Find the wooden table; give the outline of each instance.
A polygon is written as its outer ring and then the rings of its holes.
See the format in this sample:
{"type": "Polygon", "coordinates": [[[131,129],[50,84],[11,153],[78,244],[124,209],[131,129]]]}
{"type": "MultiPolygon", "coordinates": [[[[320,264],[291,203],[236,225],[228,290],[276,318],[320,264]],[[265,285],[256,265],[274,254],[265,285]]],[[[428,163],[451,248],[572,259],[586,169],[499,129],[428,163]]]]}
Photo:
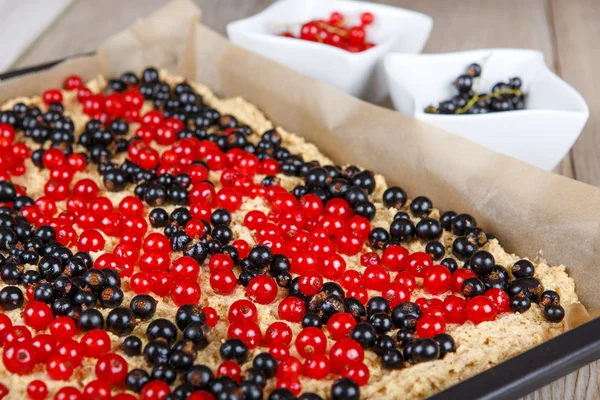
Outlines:
{"type": "MultiPolygon", "coordinates": [[[[433,16],[435,22],[433,31],[426,47],[425,52],[440,52],[499,47],[533,48],[543,52],[548,65],[579,91],[587,100],[591,113],[587,126],[574,147],[561,163],[556,172],[593,185],[600,185],[600,75],[596,69],[600,60],[600,47],[597,42],[600,35],[600,2],[591,0],[378,0],[381,2],[419,11],[433,16]]],[[[94,50],[108,37],[132,24],[137,18],[147,15],[168,2],[164,0],[103,0],[103,1],[76,1],[19,60],[15,68],[36,64],[94,50]]],[[[599,398],[598,370],[600,362],[595,362],[529,395],[527,399],[599,398]]],[[[268,5],[271,0],[195,0],[203,8],[203,22],[223,34],[228,22],[254,14],[268,5]]]]}

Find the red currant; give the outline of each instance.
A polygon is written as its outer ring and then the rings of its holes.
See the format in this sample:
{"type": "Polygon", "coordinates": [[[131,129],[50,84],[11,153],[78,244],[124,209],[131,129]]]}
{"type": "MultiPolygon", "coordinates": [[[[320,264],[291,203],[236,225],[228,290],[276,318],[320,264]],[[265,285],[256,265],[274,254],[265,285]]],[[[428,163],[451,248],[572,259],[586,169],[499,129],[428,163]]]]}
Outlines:
{"type": "Polygon", "coordinates": [[[262,333],[258,324],[254,322],[248,321],[243,322],[235,322],[231,323],[228,329],[227,334],[227,339],[233,338],[237,338],[241,340],[246,344],[249,349],[253,349],[259,345],[262,340],[262,333]]]}
{"type": "Polygon", "coordinates": [[[112,343],[110,338],[107,332],[101,329],[93,329],[88,332],[82,337],[80,341],[82,353],[85,357],[89,357],[98,358],[111,350],[112,343]]]}
{"type": "Polygon", "coordinates": [[[24,342],[18,342],[5,346],[2,356],[4,365],[9,372],[20,375],[28,374],[32,370],[36,363],[34,351],[35,350],[31,344],[24,342]]]}
{"type": "Polygon", "coordinates": [[[171,392],[168,384],[161,380],[151,380],[143,386],[141,393],[142,400],[164,400],[171,392]]]}
{"type": "Polygon", "coordinates": [[[54,380],[68,380],[72,375],[74,371],[74,366],[70,360],[59,354],[54,354],[56,355],[51,356],[46,363],[46,371],[49,377],[54,380]]]}
{"type": "Polygon", "coordinates": [[[468,319],[477,325],[482,322],[488,321],[492,321],[496,319],[497,311],[493,301],[489,298],[485,296],[481,295],[482,296],[476,296],[466,301],[466,310],[468,319]]]}
{"type": "Polygon", "coordinates": [[[265,275],[259,275],[251,279],[246,289],[246,297],[260,304],[270,304],[276,299],[278,292],[278,287],[276,281],[272,277],[265,275]]]}
{"type": "Polygon", "coordinates": [[[28,384],[27,389],[27,394],[30,400],[41,400],[45,399],[48,393],[48,389],[46,384],[40,380],[33,380],[28,384]]]}
{"type": "Polygon", "coordinates": [[[330,372],[331,368],[330,362],[328,358],[323,354],[315,354],[306,358],[303,367],[303,374],[308,377],[317,380],[321,380],[328,376],[330,372]]]}
{"type": "Polygon", "coordinates": [[[508,294],[504,290],[497,288],[491,288],[485,292],[484,296],[488,297],[493,302],[498,314],[501,314],[510,311],[509,301],[510,301],[508,294]]]}
{"type": "Polygon", "coordinates": [[[445,267],[441,265],[434,265],[429,267],[425,273],[423,283],[423,287],[426,293],[437,295],[446,292],[450,286],[452,279],[452,275],[449,270],[445,267]]]}
{"type": "Polygon", "coordinates": [[[416,330],[417,333],[420,338],[431,338],[437,335],[445,332],[445,322],[443,318],[431,315],[426,316],[424,315],[418,320],[416,330]]]}
{"type": "Polygon", "coordinates": [[[187,278],[176,280],[170,295],[174,303],[179,307],[188,304],[197,304],[200,298],[201,294],[201,290],[200,286],[197,281],[187,278]]]}
{"type": "Polygon", "coordinates": [[[278,345],[278,344],[289,345],[292,339],[292,331],[288,324],[284,322],[280,321],[276,321],[269,325],[265,332],[265,342],[267,346],[278,345]]]}
{"type": "Polygon", "coordinates": [[[325,334],[319,328],[313,327],[306,327],[297,336],[295,342],[296,349],[301,356],[306,357],[316,354],[324,354],[327,347],[327,340],[325,334]]]}
{"type": "Polygon", "coordinates": [[[235,380],[239,385],[241,378],[241,369],[239,364],[234,361],[224,361],[218,366],[217,371],[217,376],[227,376],[235,380]]]}
{"type": "Polygon", "coordinates": [[[364,350],[360,344],[356,341],[351,339],[341,339],[332,346],[329,352],[329,357],[332,363],[332,367],[335,372],[339,373],[343,372],[347,365],[357,362],[362,362],[364,359],[364,350]]]}
{"type": "Polygon", "coordinates": [[[351,379],[356,382],[359,386],[363,386],[367,384],[369,380],[370,376],[370,372],[368,367],[362,362],[353,362],[355,363],[350,363],[344,371],[342,375],[343,377],[351,379]]]}
{"type": "Polygon", "coordinates": [[[240,299],[231,304],[228,313],[228,319],[230,323],[237,322],[256,322],[258,318],[258,311],[255,305],[250,301],[244,299],[240,299]]]}
{"type": "Polygon", "coordinates": [[[464,299],[454,295],[448,295],[443,301],[444,313],[446,321],[449,323],[463,324],[467,320],[466,307],[466,302],[464,299]]]}
{"type": "Polygon", "coordinates": [[[210,285],[214,292],[221,295],[228,295],[234,292],[237,286],[237,280],[233,271],[223,268],[217,268],[212,270],[210,274],[210,285]]]}
{"type": "Polygon", "coordinates": [[[291,322],[296,322],[296,323],[301,321],[306,311],[306,307],[304,301],[294,296],[290,296],[283,299],[279,302],[278,309],[278,315],[280,319],[291,322]]]}
{"type": "Polygon", "coordinates": [[[95,368],[96,377],[103,382],[105,382],[109,385],[117,385],[124,383],[128,370],[128,366],[126,360],[120,355],[112,353],[107,353],[98,358],[95,368]]]}
{"type": "Polygon", "coordinates": [[[477,275],[472,271],[468,269],[464,268],[458,268],[452,275],[452,282],[449,289],[456,293],[462,293],[462,288],[464,281],[470,278],[477,278],[477,275]]]}
{"type": "Polygon", "coordinates": [[[330,335],[333,340],[339,340],[344,338],[348,336],[356,324],[355,318],[349,313],[342,312],[340,313],[336,313],[330,317],[327,323],[327,329],[330,335]]]}
{"type": "Polygon", "coordinates": [[[40,301],[32,301],[24,308],[23,316],[25,324],[36,330],[43,330],[47,328],[53,320],[52,312],[50,308],[47,304],[40,301]]]}

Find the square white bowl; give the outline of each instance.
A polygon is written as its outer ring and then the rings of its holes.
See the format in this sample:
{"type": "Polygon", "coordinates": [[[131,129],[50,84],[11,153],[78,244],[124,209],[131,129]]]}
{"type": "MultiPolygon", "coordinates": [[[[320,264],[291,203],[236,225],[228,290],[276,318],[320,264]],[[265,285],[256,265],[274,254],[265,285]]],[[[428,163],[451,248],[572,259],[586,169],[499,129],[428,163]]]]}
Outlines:
{"type": "Polygon", "coordinates": [[[398,110],[492,149],[547,170],[553,169],[569,151],[581,132],[589,116],[589,112],[586,102],[578,92],[556,75],[545,65],[543,54],[539,51],[520,49],[485,49],[452,53],[411,55],[407,54],[390,54],[385,57],[384,64],[394,107],[398,110]],[[437,106],[440,101],[447,100],[459,93],[451,84],[459,75],[464,74],[467,66],[475,61],[482,66],[482,75],[473,85],[481,92],[489,92],[494,84],[500,81],[506,82],[512,77],[520,77],[523,83],[522,90],[526,94],[525,109],[521,110],[474,115],[468,114],[454,115],[428,114],[423,111],[429,105],[437,106]]]}
{"type": "Polygon", "coordinates": [[[332,85],[354,96],[373,102],[378,102],[384,99],[388,92],[386,79],[381,61],[384,55],[390,52],[418,53],[423,49],[433,25],[433,19],[427,15],[395,7],[365,2],[342,0],[282,0],[276,2],[261,12],[251,17],[233,22],[227,25],[227,34],[234,43],[267,57],[299,72],[332,85]],[[367,26],[367,40],[376,44],[372,49],[358,53],[352,53],[329,45],[292,38],[278,36],[285,30],[285,25],[294,25],[299,29],[302,24],[314,19],[328,19],[332,11],[339,11],[352,20],[356,21],[362,12],[369,11],[375,16],[374,24],[367,26]]]}

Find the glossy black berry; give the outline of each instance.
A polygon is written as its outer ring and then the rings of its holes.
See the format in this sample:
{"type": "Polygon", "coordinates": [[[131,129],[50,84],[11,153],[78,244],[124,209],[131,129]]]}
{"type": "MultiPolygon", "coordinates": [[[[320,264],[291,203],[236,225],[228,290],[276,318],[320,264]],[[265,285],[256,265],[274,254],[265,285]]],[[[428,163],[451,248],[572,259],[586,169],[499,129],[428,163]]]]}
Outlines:
{"type": "Polygon", "coordinates": [[[379,296],[375,296],[368,300],[366,310],[367,308],[367,314],[370,315],[381,312],[384,313],[389,313],[390,309],[388,301],[383,297],[379,296]]]}
{"type": "Polygon", "coordinates": [[[376,249],[382,249],[384,244],[390,237],[387,231],[383,228],[378,227],[371,230],[368,237],[368,242],[370,246],[376,249]]]}
{"type": "Polygon", "coordinates": [[[101,306],[108,308],[114,308],[119,306],[122,304],[124,296],[123,291],[119,287],[113,286],[105,286],[101,291],[98,297],[101,306]]]}
{"type": "Polygon", "coordinates": [[[84,281],[89,288],[94,291],[100,291],[106,283],[106,276],[102,270],[96,269],[90,269],[85,273],[83,277],[84,281]]]}
{"type": "Polygon", "coordinates": [[[42,278],[48,281],[53,281],[61,275],[63,271],[63,267],[61,262],[58,258],[51,256],[43,256],[38,265],[38,270],[42,278]]]}
{"type": "Polygon", "coordinates": [[[17,195],[16,187],[9,181],[5,180],[0,182],[0,202],[12,202],[16,199],[17,195]]]}
{"type": "Polygon", "coordinates": [[[398,369],[402,368],[403,362],[404,361],[402,352],[394,348],[385,350],[381,356],[381,362],[382,368],[387,369],[398,369]]]}
{"type": "Polygon", "coordinates": [[[364,306],[358,299],[351,297],[346,297],[343,299],[344,303],[345,312],[351,314],[359,322],[366,314],[366,310],[364,306]]]}
{"type": "Polygon", "coordinates": [[[476,227],[476,221],[471,215],[467,214],[460,214],[455,217],[452,221],[451,226],[453,233],[458,236],[462,236],[466,234],[469,229],[476,227]]]}
{"type": "Polygon", "coordinates": [[[170,385],[174,382],[177,376],[177,371],[174,366],[169,363],[162,363],[154,366],[151,372],[151,380],[161,380],[165,382],[170,385]]]}
{"type": "Polygon", "coordinates": [[[423,218],[429,215],[433,209],[433,205],[430,199],[424,196],[418,196],[412,200],[410,206],[410,210],[413,216],[423,218]]]}
{"type": "Polygon", "coordinates": [[[440,347],[434,339],[426,338],[424,339],[419,339],[413,342],[410,346],[411,348],[409,361],[413,363],[418,363],[430,361],[438,359],[440,356],[440,347]]]}
{"type": "Polygon", "coordinates": [[[457,213],[453,211],[449,211],[444,213],[440,216],[440,220],[439,220],[441,225],[444,230],[450,231],[452,226],[452,222],[456,216],[458,214],[457,213]]]}
{"type": "Polygon", "coordinates": [[[555,323],[561,322],[564,318],[565,314],[565,311],[563,307],[559,305],[554,305],[553,304],[545,306],[544,311],[544,316],[547,321],[555,323]]]}
{"type": "Polygon", "coordinates": [[[15,246],[18,240],[16,233],[11,229],[9,228],[0,228],[0,250],[8,250],[12,247],[15,246]]]}
{"type": "Polygon", "coordinates": [[[250,252],[248,258],[252,265],[256,268],[260,268],[264,267],[268,265],[272,258],[272,253],[269,247],[261,245],[256,245],[250,252]]]}
{"type": "Polygon", "coordinates": [[[365,190],[368,194],[372,194],[375,189],[375,179],[373,173],[369,171],[365,170],[355,174],[352,178],[351,183],[353,186],[357,186],[365,190]]]}
{"type": "Polygon", "coordinates": [[[82,311],[80,315],[78,323],[81,330],[85,332],[89,331],[93,329],[104,329],[104,318],[102,314],[99,310],[93,308],[89,308],[82,311]]]}
{"type": "Polygon", "coordinates": [[[515,312],[523,313],[527,311],[531,306],[531,302],[528,297],[520,295],[521,296],[516,296],[512,297],[509,301],[509,306],[512,311],[515,312]]]}
{"type": "Polygon", "coordinates": [[[15,286],[6,286],[0,290],[0,307],[5,311],[10,311],[19,308],[23,305],[24,299],[23,292],[19,287],[15,286]]]}
{"type": "Polygon", "coordinates": [[[378,334],[383,334],[389,332],[393,327],[392,319],[387,313],[381,312],[376,312],[378,313],[371,314],[368,319],[369,322],[373,327],[378,334]]]}
{"type": "Polygon", "coordinates": [[[407,329],[414,332],[418,320],[421,316],[421,311],[420,307],[416,304],[411,302],[404,302],[399,304],[392,310],[391,315],[392,321],[394,326],[401,329],[407,329]]]}
{"type": "Polygon", "coordinates": [[[161,340],[154,340],[147,343],[143,351],[144,357],[147,362],[152,365],[168,362],[171,352],[170,347],[165,341],[161,340]]]}
{"type": "Polygon", "coordinates": [[[433,338],[438,345],[440,349],[440,359],[446,354],[450,352],[456,352],[456,344],[453,338],[449,334],[443,333],[437,335],[433,338]]]}
{"type": "Polygon", "coordinates": [[[383,194],[383,203],[387,208],[391,208],[391,207],[399,209],[403,207],[407,200],[407,194],[402,188],[393,186],[385,190],[383,194]]]}
{"type": "Polygon", "coordinates": [[[425,248],[425,252],[433,259],[431,260],[437,261],[443,258],[446,252],[446,250],[444,246],[441,242],[437,241],[432,241],[427,244],[425,248]]]}
{"type": "Polygon", "coordinates": [[[150,380],[150,375],[146,371],[142,369],[137,368],[130,371],[127,375],[125,383],[127,388],[132,391],[136,393],[140,393],[142,389],[150,380]]]}
{"type": "Polygon", "coordinates": [[[366,349],[371,348],[376,344],[377,334],[373,326],[368,323],[362,322],[354,327],[351,332],[350,338],[360,343],[362,347],[366,349]]]}
{"type": "Polygon", "coordinates": [[[208,344],[207,334],[208,328],[207,326],[199,323],[190,323],[183,331],[183,337],[184,339],[192,341],[198,350],[204,349],[208,344]]]}
{"type": "Polygon", "coordinates": [[[161,206],[166,203],[167,199],[167,191],[164,186],[157,184],[150,184],[145,190],[143,194],[144,200],[152,207],[156,207],[161,206]]]}
{"type": "Polygon", "coordinates": [[[320,317],[315,313],[306,313],[303,317],[301,321],[301,324],[303,328],[311,327],[315,327],[321,329],[323,324],[322,323],[320,317]]]}
{"type": "Polygon", "coordinates": [[[136,356],[141,354],[142,350],[142,342],[140,338],[136,336],[127,336],[124,340],[121,346],[125,354],[129,356],[136,356]]]}
{"type": "Polygon", "coordinates": [[[470,259],[471,270],[479,277],[484,277],[491,273],[495,265],[495,261],[494,256],[490,253],[484,250],[479,250],[472,255],[470,259]]]}
{"type": "Polygon", "coordinates": [[[425,218],[418,222],[415,229],[415,233],[417,237],[423,241],[427,242],[439,239],[442,234],[442,229],[440,224],[438,220],[431,218],[425,218]]]}
{"type": "Polygon", "coordinates": [[[540,306],[547,307],[545,306],[552,305],[559,305],[560,303],[560,298],[559,294],[555,291],[551,290],[545,290],[540,297],[540,303],[539,301],[540,306]]]}
{"type": "Polygon", "coordinates": [[[409,343],[413,342],[413,333],[411,330],[405,329],[399,329],[396,334],[396,340],[398,344],[398,345],[403,347],[408,345],[409,343]]]}
{"type": "Polygon", "coordinates": [[[464,281],[462,287],[462,293],[466,298],[470,298],[481,295],[485,292],[485,288],[484,284],[480,279],[476,278],[469,278],[464,281]]]}
{"type": "Polygon", "coordinates": [[[175,325],[170,321],[166,319],[161,318],[152,321],[148,326],[146,330],[146,335],[148,340],[163,339],[169,344],[173,343],[177,337],[177,329],[175,325]]]}
{"type": "Polygon", "coordinates": [[[191,385],[195,389],[205,389],[214,376],[211,369],[209,367],[199,364],[201,365],[195,365],[188,369],[185,374],[184,377],[185,382],[191,385]]]}
{"type": "Polygon", "coordinates": [[[408,219],[400,219],[394,219],[390,225],[390,236],[397,239],[402,242],[407,242],[413,239],[416,233],[416,229],[413,223],[408,219]]]}
{"type": "Polygon", "coordinates": [[[518,261],[514,263],[511,269],[511,272],[515,278],[533,277],[535,270],[534,265],[528,260],[523,259],[518,261]]]}
{"type": "Polygon", "coordinates": [[[395,349],[397,346],[396,341],[392,337],[385,334],[382,334],[377,337],[374,348],[372,350],[377,354],[381,356],[384,352],[390,349],[395,349]]]}
{"type": "Polygon", "coordinates": [[[245,343],[239,339],[235,338],[231,338],[233,339],[228,339],[224,342],[222,344],[220,348],[220,354],[222,359],[226,361],[229,360],[233,360],[240,364],[242,364],[247,360],[248,356],[248,349],[245,343]]]}
{"type": "Polygon", "coordinates": [[[184,330],[189,324],[195,323],[204,324],[206,320],[205,314],[201,306],[188,304],[180,307],[177,312],[175,319],[177,326],[180,330],[184,330]]]}
{"type": "Polygon", "coordinates": [[[536,303],[539,301],[540,297],[544,290],[544,289],[541,283],[537,278],[531,277],[527,277],[525,278],[519,278],[512,281],[509,285],[507,289],[508,294],[510,298],[520,295],[524,295],[528,297],[531,301],[536,303]]]}
{"type": "Polygon", "coordinates": [[[348,378],[341,378],[334,382],[331,388],[330,395],[332,400],[360,400],[360,392],[358,384],[352,380],[348,378]]]}
{"type": "Polygon", "coordinates": [[[106,325],[108,330],[118,336],[124,336],[128,335],[132,332],[134,328],[133,319],[134,317],[132,312],[129,308],[119,307],[110,311],[106,319],[106,325]]]}
{"type": "Polygon", "coordinates": [[[465,236],[461,236],[454,239],[452,246],[452,251],[454,256],[460,260],[465,261],[469,259],[477,250],[477,246],[473,245],[465,236]]]}
{"type": "Polygon", "coordinates": [[[154,314],[156,310],[156,300],[152,296],[145,294],[141,294],[133,297],[131,301],[129,306],[133,313],[136,317],[142,319],[146,319],[151,318],[154,314]]]}

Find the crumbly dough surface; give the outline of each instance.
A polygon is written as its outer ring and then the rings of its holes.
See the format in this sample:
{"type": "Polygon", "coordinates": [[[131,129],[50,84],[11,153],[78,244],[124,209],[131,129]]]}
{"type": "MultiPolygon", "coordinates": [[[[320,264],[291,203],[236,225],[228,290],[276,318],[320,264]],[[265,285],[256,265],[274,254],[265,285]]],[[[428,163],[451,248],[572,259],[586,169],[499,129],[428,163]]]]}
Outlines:
{"type": "MultiPolygon", "coordinates": [[[[457,342],[457,352],[447,354],[443,359],[415,365],[393,371],[381,369],[377,355],[370,351],[365,351],[365,360],[371,375],[369,383],[361,388],[361,397],[367,399],[423,399],[468,378],[545,341],[563,332],[565,323],[551,324],[544,319],[542,309],[533,303],[531,309],[523,314],[502,314],[495,321],[482,323],[476,326],[469,321],[463,325],[447,324],[447,331],[457,342]]],[[[276,127],[252,104],[241,98],[220,99],[207,87],[189,82],[202,97],[205,103],[224,114],[232,114],[242,123],[250,126],[255,131],[249,140],[257,142],[264,131],[275,128],[282,134],[284,146],[293,154],[301,154],[306,161],[317,160],[323,164],[333,163],[314,145],[280,127],[276,127]]],[[[225,296],[215,295],[209,284],[208,258],[202,268],[200,280],[202,290],[201,305],[215,307],[221,319],[210,335],[211,343],[207,348],[198,352],[196,362],[205,364],[214,369],[220,364],[219,347],[227,332],[227,312],[231,302],[245,297],[243,287],[239,285],[233,295],[225,296]]],[[[47,382],[50,399],[60,387],[70,385],[82,388],[88,382],[95,379],[94,359],[86,359],[68,382],[53,381],[47,376],[43,365],[37,365],[32,374],[19,376],[8,373],[0,361],[0,381],[11,390],[6,399],[25,399],[27,383],[35,379],[47,382]]],[[[566,310],[569,304],[578,302],[574,281],[566,274],[564,266],[549,266],[543,261],[535,260],[536,276],[547,289],[557,290],[561,297],[561,303],[566,310]]],[[[232,229],[236,238],[244,239],[251,245],[255,243],[253,233],[241,224],[247,211],[256,209],[268,212],[270,205],[261,199],[245,199],[241,209],[233,213],[232,229]]],[[[40,170],[27,160],[27,174],[12,181],[27,188],[27,194],[35,199],[43,194],[43,186],[48,177],[48,170],[40,170]]],[[[397,209],[385,209],[381,201],[382,194],[387,186],[384,177],[377,175],[377,190],[372,196],[378,211],[371,225],[388,228],[397,209]]],[[[76,174],[73,182],[83,178],[93,179],[101,190],[100,195],[110,198],[116,207],[123,197],[132,194],[134,186],[130,185],[125,191],[114,193],[105,191],[101,178],[92,164],[87,171],[76,174]]],[[[76,124],[76,136],[82,131],[88,119],[82,112],[74,93],[63,91],[65,110],[76,124]]],[[[323,398],[328,398],[331,385],[338,376],[332,375],[321,381],[301,377],[302,391],[319,393],[323,398]]],[[[277,304],[286,292],[280,288],[277,300],[271,305],[256,305],[259,311],[259,324],[264,334],[268,325],[277,320],[277,304]]],[[[494,238],[482,248],[493,254],[497,264],[509,267],[521,257],[506,252],[494,238]]],[[[167,298],[156,297],[158,301],[155,317],[173,320],[178,307],[167,298]]],[[[113,349],[126,358],[130,368],[149,368],[142,356],[128,357],[118,350],[123,339],[109,333],[113,341],[113,349]]],[[[45,109],[40,97],[14,99],[4,104],[1,109],[10,109],[16,103],[35,104],[45,109]]],[[[282,185],[290,191],[302,179],[280,175],[282,185]]],[[[106,80],[101,76],[87,84],[94,93],[106,87],[106,80]]],[[[129,289],[128,278],[124,278],[122,288],[125,294],[123,305],[128,305],[134,293],[129,289]]],[[[145,332],[149,320],[138,324],[133,333],[146,343],[145,332]]],[[[23,324],[22,310],[7,312],[14,324],[23,324]]],[[[345,257],[349,269],[362,269],[357,256],[345,257]]],[[[172,85],[185,79],[161,72],[161,79],[172,85]]],[[[424,251],[424,244],[414,239],[408,246],[411,252],[424,251]]],[[[444,231],[441,241],[450,250],[454,234],[444,231]]],[[[242,366],[243,370],[249,368],[254,355],[268,349],[259,347],[250,352],[249,361],[242,366]]],[[[105,236],[107,243],[105,251],[109,253],[118,242],[117,238],[105,236]]],[[[412,301],[420,297],[433,297],[417,289],[411,297],[412,301]]],[[[210,178],[219,189],[219,173],[211,172],[210,178]]],[[[276,383],[272,378],[265,390],[265,399],[276,383]]],[[[300,324],[289,323],[295,335],[301,330],[300,324]]],[[[425,186],[421,193],[411,193],[411,197],[428,193],[425,186]]],[[[130,136],[135,132],[136,124],[130,124],[130,136]]],[[[181,252],[172,252],[172,259],[182,256],[181,252]]],[[[65,209],[64,201],[57,203],[60,211],[65,209]]],[[[290,352],[301,360],[292,344],[290,352]]],[[[440,211],[434,210],[431,215],[439,219],[440,211]]],[[[34,149],[38,146],[26,139],[27,144],[34,149]]],[[[259,182],[264,177],[257,174],[254,181],[259,182]]],[[[110,310],[99,308],[106,317],[110,310]]],[[[169,205],[164,208],[169,212],[176,207],[169,205]]],[[[150,109],[150,104],[146,104],[142,112],[150,109]]],[[[93,253],[94,259],[102,253],[93,253]]],[[[372,290],[370,296],[379,295],[372,290]]],[[[370,251],[365,245],[363,252],[370,251]]],[[[149,224],[149,232],[154,230],[149,224]]]]}

